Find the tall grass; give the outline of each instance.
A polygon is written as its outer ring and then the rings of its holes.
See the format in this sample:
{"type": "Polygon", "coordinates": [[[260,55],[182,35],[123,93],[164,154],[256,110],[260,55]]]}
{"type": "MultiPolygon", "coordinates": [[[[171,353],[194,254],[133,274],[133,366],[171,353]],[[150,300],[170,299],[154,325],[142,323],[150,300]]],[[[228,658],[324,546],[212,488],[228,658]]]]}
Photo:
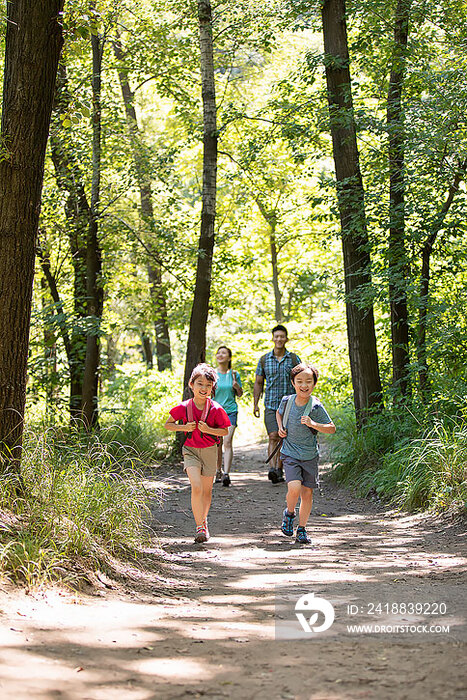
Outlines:
{"type": "Polygon", "coordinates": [[[455,416],[438,412],[435,418],[430,410],[423,414],[401,409],[401,411],[373,417],[362,430],[356,431],[353,419],[347,412],[339,422],[339,428],[333,446],[334,476],[336,480],[353,487],[362,495],[374,494],[398,507],[412,511],[425,509],[463,511],[467,509],[467,427],[460,412],[455,416]]]}
{"type": "Polygon", "coordinates": [[[148,509],[139,458],[134,450],[96,435],[85,437],[78,432],[56,428],[48,428],[25,433],[22,472],[25,493],[18,497],[13,479],[4,476],[0,485],[0,571],[11,580],[32,585],[58,578],[69,580],[77,579],[88,567],[105,566],[108,557],[124,551],[134,556],[145,533],[144,519],[148,509]]]}

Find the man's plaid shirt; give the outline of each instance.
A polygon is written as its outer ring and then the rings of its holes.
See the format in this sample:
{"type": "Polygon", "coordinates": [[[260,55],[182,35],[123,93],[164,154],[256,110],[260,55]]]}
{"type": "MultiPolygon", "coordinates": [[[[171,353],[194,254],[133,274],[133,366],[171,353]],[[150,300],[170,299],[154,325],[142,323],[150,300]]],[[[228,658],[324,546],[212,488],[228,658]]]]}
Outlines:
{"type": "Polygon", "coordinates": [[[290,371],[297,364],[295,357],[300,363],[300,358],[287,351],[280,361],[275,357],[273,350],[266,354],[264,361],[264,371],[261,362],[261,358],[258,362],[256,374],[265,377],[264,403],[265,407],[273,410],[277,410],[283,396],[296,393],[290,379],[290,371]]]}

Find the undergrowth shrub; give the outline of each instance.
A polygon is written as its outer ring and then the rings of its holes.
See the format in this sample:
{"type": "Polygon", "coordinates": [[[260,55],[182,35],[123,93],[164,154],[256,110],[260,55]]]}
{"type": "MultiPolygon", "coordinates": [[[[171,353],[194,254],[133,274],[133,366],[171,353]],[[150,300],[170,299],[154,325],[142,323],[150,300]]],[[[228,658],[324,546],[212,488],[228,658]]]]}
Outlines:
{"type": "Polygon", "coordinates": [[[87,567],[104,566],[108,557],[123,552],[135,556],[145,533],[144,519],[148,511],[148,499],[144,487],[140,458],[134,450],[124,445],[106,440],[98,435],[84,436],[77,431],[50,428],[25,434],[22,470],[24,493],[18,497],[13,479],[3,476],[0,497],[0,571],[10,579],[31,585],[58,578],[73,580],[87,567]]]}
{"type": "Polygon", "coordinates": [[[180,402],[182,391],[182,379],[167,371],[147,370],[132,366],[125,366],[118,369],[115,378],[107,384],[101,403],[101,411],[102,421],[113,441],[133,446],[139,454],[144,454],[147,462],[166,455],[170,451],[174,436],[163,428],[170,408],[180,402]]]}
{"type": "Polygon", "coordinates": [[[434,415],[432,406],[423,414],[420,409],[416,413],[402,408],[397,412],[387,411],[381,415],[372,417],[360,431],[356,430],[353,415],[347,411],[338,421],[338,430],[332,444],[332,453],[334,465],[333,475],[336,480],[354,488],[361,495],[374,494],[398,507],[409,510],[426,509],[464,511],[467,505],[467,428],[463,418],[463,411],[452,411],[444,415],[438,406],[434,415]]]}

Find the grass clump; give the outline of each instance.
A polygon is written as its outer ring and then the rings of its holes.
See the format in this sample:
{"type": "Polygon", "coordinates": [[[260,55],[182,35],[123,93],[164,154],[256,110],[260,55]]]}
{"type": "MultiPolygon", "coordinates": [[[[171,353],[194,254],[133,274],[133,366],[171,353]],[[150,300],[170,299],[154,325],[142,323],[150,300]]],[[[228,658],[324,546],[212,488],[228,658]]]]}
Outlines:
{"type": "Polygon", "coordinates": [[[6,476],[2,478],[0,501],[0,572],[12,581],[25,583],[30,586],[57,579],[72,581],[80,578],[87,570],[99,567],[105,568],[108,557],[124,552],[134,557],[145,532],[144,519],[148,511],[147,499],[138,457],[134,451],[121,444],[107,443],[98,435],[84,436],[77,431],[49,428],[42,431],[30,432],[25,435],[22,469],[24,492],[19,498],[15,488],[16,482],[6,476]]]}
{"type": "Polygon", "coordinates": [[[431,509],[441,511],[465,512],[467,505],[467,427],[462,418],[438,414],[435,420],[429,412],[421,419],[407,410],[392,414],[389,410],[382,415],[372,417],[360,431],[356,430],[354,422],[349,414],[344,415],[342,421],[338,421],[340,429],[333,444],[334,478],[338,481],[354,488],[361,495],[374,495],[396,506],[410,511],[431,509]]]}

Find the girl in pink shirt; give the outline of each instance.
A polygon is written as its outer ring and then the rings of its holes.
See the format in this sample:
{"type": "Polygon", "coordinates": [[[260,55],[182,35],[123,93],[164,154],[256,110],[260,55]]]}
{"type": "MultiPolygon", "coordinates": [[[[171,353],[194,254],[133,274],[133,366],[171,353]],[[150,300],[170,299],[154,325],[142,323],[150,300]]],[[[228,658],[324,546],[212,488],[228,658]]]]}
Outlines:
{"type": "Polygon", "coordinates": [[[190,378],[189,385],[194,397],[170,409],[170,415],[164,427],[171,431],[183,431],[186,436],[182,451],[184,462],[184,468],[187,473],[191,486],[191,506],[196,525],[195,543],[207,542],[209,535],[207,517],[211,503],[213,482],[217,466],[217,454],[219,437],[227,435],[230,421],[224,409],[210,398],[217,385],[217,371],[205,363],[195,366],[190,378]]]}

